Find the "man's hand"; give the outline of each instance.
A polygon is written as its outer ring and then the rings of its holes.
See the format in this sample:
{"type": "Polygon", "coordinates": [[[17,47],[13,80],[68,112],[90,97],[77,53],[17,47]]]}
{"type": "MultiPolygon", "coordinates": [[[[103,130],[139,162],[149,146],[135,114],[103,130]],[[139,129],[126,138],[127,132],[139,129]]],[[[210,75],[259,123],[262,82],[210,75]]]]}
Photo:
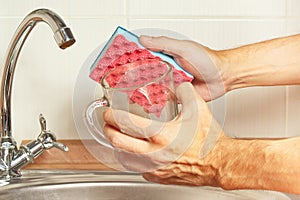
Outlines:
{"type": "Polygon", "coordinates": [[[182,110],[178,117],[171,121],[167,122],[158,122],[147,119],[119,110],[108,109],[104,114],[106,124],[103,130],[105,134],[113,146],[118,149],[117,154],[118,159],[127,169],[144,173],[144,177],[148,180],[157,182],[170,184],[174,183],[178,184],[199,185],[218,185],[217,180],[218,169],[210,163],[212,160],[210,153],[219,138],[226,138],[222,130],[212,116],[205,102],[195,91],[193,87],[190,83],[184,83],[177,87],[177,96],[182,105],[182,110]]]}
{"type": "Polygon", "coordinates": [[[228,91],[227,87],[224,72],[227,72],[220,68],[221,59],[218,56],[217,52],[210,49],[200,44],[193,41],[183,40],[178,40],[166,37],[155,37],[141,36],[140,39],[141,44],[147,48],[153,51],[157,51],[162,52],[171,56],[175,59],[175,61],[194,76],[193,84],[198,92],[205,101],[209,101],[219,97],[223,95],[228,91]]]}

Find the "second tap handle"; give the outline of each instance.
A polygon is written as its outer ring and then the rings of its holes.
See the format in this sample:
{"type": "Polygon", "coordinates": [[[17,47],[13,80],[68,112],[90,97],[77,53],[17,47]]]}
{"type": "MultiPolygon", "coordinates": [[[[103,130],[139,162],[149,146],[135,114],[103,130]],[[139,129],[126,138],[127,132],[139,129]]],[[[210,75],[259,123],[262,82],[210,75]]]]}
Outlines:
{"type": "Polygon", "coordinates": [[[39,116],[39,120],[41,128],[41,131],[46,131],[46,120],[41,113],[39,116]]]}
{"type": "Polygon", "coordinates": [[[53,147],[55,147],[65,152],[67,152],[69,149],[67,146],[59,142],[54,141],[53,143],[53,147]]]}

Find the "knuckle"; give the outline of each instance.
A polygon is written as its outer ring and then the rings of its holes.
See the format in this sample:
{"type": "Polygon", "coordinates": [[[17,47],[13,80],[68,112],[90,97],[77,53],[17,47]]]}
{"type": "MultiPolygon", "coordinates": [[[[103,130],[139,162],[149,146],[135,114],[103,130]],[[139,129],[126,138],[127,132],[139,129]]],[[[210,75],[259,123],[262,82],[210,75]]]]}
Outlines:
{"type": "Polygon", "coordinates": [[[111,115],[111,110],[110,109],[106,109],[103,113],[102,116],[103,114],[103,118],[106,122],[107,121],[110,119],[111,115]]]}
{"type": "Polygon", "coordinates": [[[112,136],[110,139],[110,141],[111,145],[117,148],[120,148],[122,145],[122,143],[120,139],[118,139],[120,138],[116,136],[112,136]]]}

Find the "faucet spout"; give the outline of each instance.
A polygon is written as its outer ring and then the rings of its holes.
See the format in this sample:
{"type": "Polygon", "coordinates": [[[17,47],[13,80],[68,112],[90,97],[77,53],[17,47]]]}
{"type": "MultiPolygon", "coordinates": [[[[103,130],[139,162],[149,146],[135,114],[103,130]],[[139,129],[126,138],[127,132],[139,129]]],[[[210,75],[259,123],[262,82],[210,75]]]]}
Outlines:
{"type": "MultiPolygon", "coordinates": [[[[47,9],[38,9],[28,14],[19,25],[13,36],[8,49],[4,66],[3,71],[0,94],[0,108],[1,118],[0,125],[1,129],[0,146],[0,178],[10,179],[10,177],[15,175],[13,168],[16,164],[16,159],[21,159],[23,155],[26,155],[29,147],[23,147],[23,151],[17,151],[16,144],[12,136],[11,127],[11,99],[13,80],[14,74],[19,54],[26,39],[37,23],[44,22],[49,25],[53,32],[56,43],[62,50],[74,44],[75,40],[71,31],[57,14],[47,9]]],[[[39,141],[33,144],[35,149],[37,145],[41,146],[41,152],[44,148],[41,142],[39,141]]],[[[21,167],[17,167],[18,170],[21,167]]]]}
{"type": "Polygon", "coordinates": [[[34,11],[27,15],[23,21],[20,26],[32,23],[34,23],[33,25],[40,21],[43,21],[49,25],[52,30],[53,34],[54,32],[54,37],[57,44],[60,48],[64,49],[72,45],[75,41],[74,37],[70,29],[66,25],[59,15],[58,15],[52,11],[47,9],[39,9],[34,11]]]}
{"type": "Polygon", "coordinates": [[[3,74],[1,88],[0,104],[1,114],[1,134],[2,138],[11,138],[11,95],[13,79],[15,69],[18,57],[22,47],[27,37],[31,31],[38,22],[44,22],[48,24],[51,28],[54,34],[54,37],[56,42],[60,48],[64,49],[72,45],[75,41],[75,40],[71,31],[66,25],[62,19],[55,13],[47,9],[38,9],[28,14],[21,23],[17,29],[13,37],[9,46],[6,58],[3,74]]]}

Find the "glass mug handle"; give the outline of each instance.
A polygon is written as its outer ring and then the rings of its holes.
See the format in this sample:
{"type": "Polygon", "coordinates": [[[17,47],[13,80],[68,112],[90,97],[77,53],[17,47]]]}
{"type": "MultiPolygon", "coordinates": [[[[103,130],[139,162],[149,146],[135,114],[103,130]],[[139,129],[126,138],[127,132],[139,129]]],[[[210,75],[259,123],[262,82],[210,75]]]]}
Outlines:
{"type": "Polygon", "coordinates": [[[104,97],[103,98],[93,101],[87,108],[85,112],[85,122],[87,127],[94,138],[96,140],[101,144],[107,147],[112,148],[113,148],[109,142],[106,138],[104,134],[95,126],[95,124],[93,116],[94,111],[98,108],[104,107],[108,107],[109,105],[109,104],[108,100],[104,97]]]}

